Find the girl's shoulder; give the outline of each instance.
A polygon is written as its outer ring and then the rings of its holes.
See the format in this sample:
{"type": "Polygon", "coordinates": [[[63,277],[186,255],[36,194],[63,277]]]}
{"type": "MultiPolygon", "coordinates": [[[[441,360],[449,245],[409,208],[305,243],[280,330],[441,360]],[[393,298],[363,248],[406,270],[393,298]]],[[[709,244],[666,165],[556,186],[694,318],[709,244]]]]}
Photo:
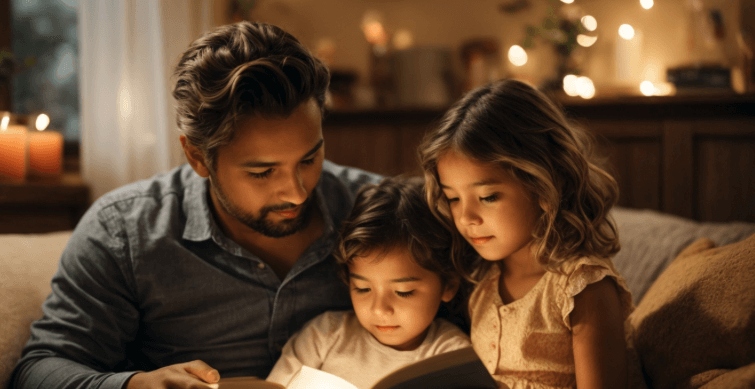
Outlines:
{"type": "Polygon", "coordinates": [[[631,293],[624,279],[616,269],[610,258],[588,256],[562,262],[557,268],[550,272],[553,293],[556,301],[561,308],[562,314],[565,318],[570,314],[574,306],[574,297],[583,291],[587,286],[598,282],[604,279],[612,280],[616,288],[625,318],[633,311],[634,307],[631,293]]]}

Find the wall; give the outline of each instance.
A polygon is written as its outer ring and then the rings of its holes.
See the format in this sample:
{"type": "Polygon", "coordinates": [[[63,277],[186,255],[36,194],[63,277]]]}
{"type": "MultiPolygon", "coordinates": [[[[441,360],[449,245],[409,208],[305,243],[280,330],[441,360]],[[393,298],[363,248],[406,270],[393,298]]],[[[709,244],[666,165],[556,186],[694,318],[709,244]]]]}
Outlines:
{"type": "MultiPolygon", "coordinates": [[[[539,24],[550,2],[546,0],[529,0],[529,8],[513,13],[504,13],[499,6],[513,1],[493,0],[458,1],[453,0],[257,0],[248,18],[276,24],[291,32],[312,49],[323,39],[333,40],[337,48],[332,67],[356,70],[364,83],[369,70],[369,48],[360,29],[361,18],[369,10],[381,11],[388,30],[407,29],[413,33],[415,45],[441,45],[457,49],[468,39],[493,36],[501,42],[501,74],[518,76],[539,84],[554,72],[554,56],[545,42],[538,42],[533,50],[528,50],[529,62],[520,68],[512,66],[505,57],[510,46],[521,42],[526,24],[539,24]]],[[[592,47],[582,50],[585,73],[593,79],[600,95],[600,88],[630,87],[638,93],[637,87],[642,80],[664,81],[666,68],[697,61],[728,63],[737,58],[736,34],[739,24],[739,0],[658,0],[650,10],[643,9],[638,0],[576,0],[572,7],[579,7],[582,13],[592,15],[598,20],[597,41],[592,47]],[[691,6],[698,2],[705,8],[722,8],[726,30],[726,37],[723,48],[690,44],[694,29],[691,23],[691,6]],[[643,36],[644,48],[638,65],[627,82],[616,79],[614,55],[618,26],[624,23],[632,24],[643,36]]],[[[456,70],[462,68],[457,57],[456,70]]],[[[227,4],[231,0],[221,0],[227,4]]]]}

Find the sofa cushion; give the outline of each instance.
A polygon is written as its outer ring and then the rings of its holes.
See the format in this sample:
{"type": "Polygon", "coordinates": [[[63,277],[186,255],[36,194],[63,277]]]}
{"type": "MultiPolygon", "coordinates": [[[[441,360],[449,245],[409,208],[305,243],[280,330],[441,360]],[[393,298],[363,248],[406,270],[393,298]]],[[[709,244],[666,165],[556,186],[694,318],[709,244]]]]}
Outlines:
{"type": "Polygon", "coordinates": [[[43,234],[16,234],[0,235],[0,388],[5,388],[15,365],[30,335],[31,323],[42,316],[41,306],[44,298],[50,293],[50,281],[56,269],[62,252],[71,234],[70,231],[43,234]]]}
{"type": "Polygon", "coordinates": [[[671,389],[690,380],[693,376],[715,369],[735,369],[755,362],[755,305],[755,234],[740,242],[716,248],[713,242],[706,238],[699,239],[684,250],[658,278],[645,295],[629,319],[632,343],[638,353],[645,377],[651,387],[658,389],[671,389]]]}

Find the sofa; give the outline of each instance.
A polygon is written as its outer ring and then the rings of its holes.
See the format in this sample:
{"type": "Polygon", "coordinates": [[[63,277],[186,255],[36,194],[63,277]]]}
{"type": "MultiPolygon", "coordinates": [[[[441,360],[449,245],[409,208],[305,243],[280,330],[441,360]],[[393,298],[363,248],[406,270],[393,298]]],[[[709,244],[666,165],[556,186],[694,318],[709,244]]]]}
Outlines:
{"type": "MultiPolygon", "coordinates": [[[[624,276],[631,291],[637,308],[628,321],[631,350],[642,371],[641,381],[631,385],[659,389],[725,389],[755,387],[755,223],[734,222],[720,223],[702,223],[650,210],[616,208],[612,211],[623,247],[613,260],[617,270],[624,276]]],[[[0,235],[0,389],[7,387],[10,374],[29,335],[30,324],[42,315],[41,304],[50,291],[50,281],[71,231],[62,231],[48,234],[0,235]]]]}

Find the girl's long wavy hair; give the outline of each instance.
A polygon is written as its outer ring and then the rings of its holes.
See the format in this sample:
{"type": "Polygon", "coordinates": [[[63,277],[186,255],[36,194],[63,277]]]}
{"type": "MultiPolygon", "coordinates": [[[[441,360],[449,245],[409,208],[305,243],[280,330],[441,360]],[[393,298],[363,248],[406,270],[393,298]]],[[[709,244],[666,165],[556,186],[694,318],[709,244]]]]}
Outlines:
{"type": "Polygon", "coordinates": [[[593,140],[584,130],[568,121],[561,109],[535,88],[517,80],[500,80],[468,92],[446,113],[437,129],[426,134],[419,148],[419,156],[425,177],[427,201],[434,215],[453,233],[452,260],[455,267],[468,281],[477,282],[494,262],[484,261],[458,233],[447,201],[441,189],[437,168],[438,161],[446,153],[452,151],[476,161],[498,165],[507,170],[522,183],[543,208],[532,235],[535,256],[547,270],[556,271],[563,262],[586,256],[610,257],[617,253],[620,247],[617,230],[609,212],[618,199],[618,186],[614,178],[598,165],[592,148],[593,140]]]}

